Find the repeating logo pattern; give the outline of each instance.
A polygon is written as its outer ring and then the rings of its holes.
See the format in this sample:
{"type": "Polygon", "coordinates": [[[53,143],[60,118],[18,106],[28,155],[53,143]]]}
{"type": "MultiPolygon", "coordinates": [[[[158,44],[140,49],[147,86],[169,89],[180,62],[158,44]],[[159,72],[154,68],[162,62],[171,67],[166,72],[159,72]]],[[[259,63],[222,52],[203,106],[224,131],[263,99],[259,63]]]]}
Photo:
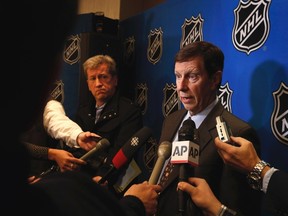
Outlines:
{"type": "Polygon", "coordinates": [[[53,99],[58,101],[62,103],[63,105],[64,101],[64,82],[63,84],[62,80],[58,80],[54,82],[54,87],[51,92],[50,94],[52,98],[53,99]]]}
{"type": "Polygon", "coordinates": [[[182,38],[180,44],[180,48],[184,47],[186,45],[196,41],[202,41],[203,39],[203,28],[204,18],[203,20],[200,13],[196,18],[192,16],[190,20],[185,19],[185,21],[183,25],[181,26],[182,32],[182,38]]]}
{"type": "Polygon", "coordinates": [[[151,62],[152,64],[156,64],[160,59],[162,55],[163,45],[163,33],[161,27],[159,29],[151,30],[148,36],[148,41],[147,57],[150,63],[151,62]]]}
{"type": "Polygon", "coordinates": [[[157,141],[154,137],[150,137],[145,145],[145,150],[143,155],[143,159],[145,166],[148,171],[152,171],[153,168],[157,159],[157,141]]]}
{"type": "Polygon", "coordinates": [[[162,108],[162,112],[164,117],[168,116],[171,113],[175,111],[180,109],[181,107],[181,102],[178,97],[178,95],[176,89],[176,85],[172,83],[170,85],[166,83],[166,84],[163,90],[164,95],[163,99],[162,108]]]}
{"type": "Polygon", "coordinates": [[[135,59],[135,40],[134,36],[133,36],[126,38],[126,39],[124,43],[124,57],[123,62],[128,65],[129,65],[133,63],[135,59]]]}
{"type": "Polygon", "coordinates": [[[271,125],[272,131],[275,137],[282,143],[288,145],[288,86],[283,83],[283,81],[280,85],[279,89],[277,91],[273,92],[274,102],[274,109],[271,118],[271,125]]]}
{"type": "Polygon", "coordinates": [[[63,57],[64,61],[69,64],[72,65],[78,62],[80,58],[81,55],[80,50],[80,37],[77,35],[71,35],[67,40],[64,48],[63,57]]]}
{"type": "Polygon", "coordinates": [[[230,88],[228,82],[225,85],[221,86],[220,87],[218,93],[218,98],[220,99],[221,103],[227,111],[231,112],[232,114],[232,108],[231,104],[233,91],[230,88]]]}
{"type": "Polygon", "coordinates": [[[143,115],[146,113],[148,100],[148,95],[147,97],[148,92],[148,88],[146,83],[139,83],[138,85],[137,83],[136,90],[136,105],[137,103],[140,107],[142,112],[142,116],[143,115]]]}
{"type": "Polygon", "coordinates": [[[238,7],[234,11],[235,21],[233,29],[232,37],[233,43],[237,50],[245,52],[249,55],[252,51],[256,50],[262,46],[266,40],[270,31],[270,26],[269,15],[268,13],[271,0],[247,1],[240,0],[238,7]]]}

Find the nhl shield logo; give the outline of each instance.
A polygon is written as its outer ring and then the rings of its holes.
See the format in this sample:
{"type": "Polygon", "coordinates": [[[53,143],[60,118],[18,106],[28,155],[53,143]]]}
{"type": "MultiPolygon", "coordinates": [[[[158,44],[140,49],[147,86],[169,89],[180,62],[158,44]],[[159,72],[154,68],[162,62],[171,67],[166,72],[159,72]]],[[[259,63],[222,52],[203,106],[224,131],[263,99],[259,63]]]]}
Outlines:
{"type": "Polygon", "coordinates": [[[157,141],[154,137],[150,137],[147,142],[145,146],[145,150],[143,155],[143,159],[145,167],[149,173],[150,172],[151,172],[155,164],[155,162],[157,159],[157,141]]]}
{"type": "Polygon", "coordinates": [[[274,92],[273,91],[274,103],[274,109],[271,118],[271,125],[272,131],[275,137],[282,143],[288,145],[288,86],[286,85],[282,82],[278,90],[274,92]]]}
{"type": "Polygon", "coordinates": [[[70,36],[66,42],[63,55],[63,58],[65,62],[71,65],[77,63],[80,58],[80,39],[78,35],[74,36],[70,36]]]}
{"type": "Polygon", "coordinates": [[[233,43],[237,50],[245,52],[249,55],[253,51],[257,49],[263,45],[267,38],[269,34],[270,30],[270,24],[269,17],[268,13],[270,4],[271,4],[271,0],[247,1],[243,1],[241,0],[238,5],[234,12],[235,19],[232,36],[233,43]]]}
{"type": "Polygon", "coordinates": [[[199,14],[196,18],[192,16],[192,18],[188,20],[186,18],[184,23],[181,27],[182,31],[182,38],[180,44],[180,48],[182,48],[188,44],[189,44],[196,41],[202,41],[203,39],[203,24],[204,20],[201,18],[201,14],[199,14]]]}
{"type": "Polygon", "coordinates": [[[124,45],[124,58],[123,60],[125,64],[130,65],[134,62],[135,56],[135,40],[134,36],[130,37],[129,37],[125,40],[124,45]]]}
{"type": "Polygon", "coordinates": [[[63,105],[64,101],[64,82],[63,84],[62,80],[58,80],[54,82],[54,85],[52,90],[50,94],[52,99],[56,100],[62,103],[63,105]]]}
{"type": "Polygon", "coordinates": [[[228,82],[223,86],[221,86],[218,92],[218,98],[220,99],[221,103],[227,111],[231,112],[232,114],[232,110],[231,103],[233,91],[230,88],[228,82]]]}
{"type": "Polygon", "coordinates": [[[164,94],[164,100],[163,98],[162,108],[163,116],[165,117],[169,115],[171,113],[175,111],[180,109],[181,107],[181,102],[178,97],[176,89],[176,85],[172,83],[170,86],[167,82],[163,90],[164,94]]]}
{"type": "Polygon", "coordinates": [[[142,113],[143,116],[145,114],[147,110],[147,106],[148,96],[147,97],[148,88],[146,83],[139,83],[141,84],[137,84],[136,89],[136,104],[138,104],[141,109],[142,113]]]}
{"type": "Polygon", "coordinates": [[[148,36],[148,40],[149,42],[147,50],[147,57],[150,63],[156,64],[160,59],[162,55],[163,43],[163,33],[160,26],[160,28],[159,29],[155,29],[154,31],[151,30],[148,36]]]}

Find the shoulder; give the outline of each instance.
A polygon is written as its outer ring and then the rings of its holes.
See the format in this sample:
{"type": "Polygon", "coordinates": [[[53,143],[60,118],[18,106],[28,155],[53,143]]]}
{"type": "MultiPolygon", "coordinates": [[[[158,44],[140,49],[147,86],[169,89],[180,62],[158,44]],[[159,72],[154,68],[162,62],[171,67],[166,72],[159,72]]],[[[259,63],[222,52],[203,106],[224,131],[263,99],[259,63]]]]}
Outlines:
{"type": "Polygon", "coordinates": [[[140,111],[140,106],[136,103],[130,99],[126,97],[120,97],[119,100],[119,106],[120,108],[131,109],[136,109],[140,111]]]}
{"type": "Polygon", "coordinates": [[[166,121],[168,120],[172,120],[181,118],[182,120],[182,116],[183,118],[185,114],[186,116],[187,110],[183,109],[181,109],[176,111],[175,111],[168,115],[168,117],[167,115],[165,119],[166,121]]]}
{"type": "Polygon", "coordinates": [[[249,123],[237,116],[232,113],[231,113],[226,110],[224,111],[223,112],[222,116],[225,122],[232,127],[236,129],[236,128],[241,129],[239,128],[246,129],[244,128],[249,129],[253,129],[252,125],[249,124],[249,123]]]}

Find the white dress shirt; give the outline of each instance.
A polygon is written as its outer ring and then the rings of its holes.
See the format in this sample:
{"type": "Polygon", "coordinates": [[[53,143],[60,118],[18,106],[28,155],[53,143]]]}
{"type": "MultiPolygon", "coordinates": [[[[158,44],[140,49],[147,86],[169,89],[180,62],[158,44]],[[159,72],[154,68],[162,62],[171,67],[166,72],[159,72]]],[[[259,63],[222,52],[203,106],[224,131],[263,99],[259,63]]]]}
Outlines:
{"type": "Polygon", "coordinates": [[[80,147],[77,143],[77,136],[83,131],[80,126],[69,118],[66,114],[63,106],[59,101],[55,100],[49,100],[44,109],[43,118],[43,124],[45,129],[50,136],[56,139],[57,139],[61,140],[65,142],[67,146],[76,148],[80,148],[80,147]]]}

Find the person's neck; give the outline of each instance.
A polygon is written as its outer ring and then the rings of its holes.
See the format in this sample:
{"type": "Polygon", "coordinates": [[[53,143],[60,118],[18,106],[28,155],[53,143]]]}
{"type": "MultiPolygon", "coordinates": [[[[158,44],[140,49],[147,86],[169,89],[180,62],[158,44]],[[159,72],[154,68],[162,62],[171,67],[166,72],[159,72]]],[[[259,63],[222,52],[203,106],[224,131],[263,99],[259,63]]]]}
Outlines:
{"type": "Polygon", "coordinates": [[[107,102],[97,102],[96,105],[97,108],[104,106],[106,103],[107,102]]]}

